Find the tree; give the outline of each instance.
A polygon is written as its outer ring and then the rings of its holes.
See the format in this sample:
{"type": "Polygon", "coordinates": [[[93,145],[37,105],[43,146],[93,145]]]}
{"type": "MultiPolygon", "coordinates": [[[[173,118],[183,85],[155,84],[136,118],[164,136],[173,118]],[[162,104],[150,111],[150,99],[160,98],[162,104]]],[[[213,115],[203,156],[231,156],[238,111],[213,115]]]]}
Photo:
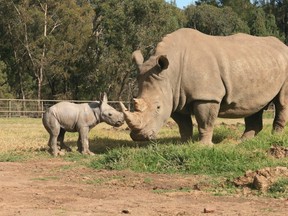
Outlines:
{"type": "Polygon", "coordinates": [[[12,90],[15,95],[21,95],[24,100],[28,93],[28,89],[31,83],[25,83],[26,78],[25,73],[26,67],[25,63],[27,59],[19,53],[25,53],[25,47],[19,41],[20,35],[16,33],[19,29],[19,25],[15,17],[17,16],[16,12],[13,7],[14,2],[10,1],[8,2],[1,0],[0,3],[0,40],[1,44],[0,45],[0,54],[1,60],[5,63],[6,67],[6,71],[9,85],[15,87],[12,90]]]}
{"type": "Polygon", "coordinates": [[[185,9],[185,13],[188,18],[187,27],[193,28],[210,35],[228,35],[239,32],[249,32],[249,29],[245,22],[243,22],[233,10],[229,7],[218,8],[211,5],[204,4],[199,6],[192,6],[194,5],[189,6],[185,9]]]}
{"type": "MultiPolygon", "coordinates": [[[[288,44],[288,0],[272,0],[268,1],[260,0],[255,2],[255,6],[256,5],[262,8],[264,8],[263,9],[267,15],[268,18],[270,18],[270,21],[274,19],[272,16],[274,16],[275,17],[275,22],[277,26],[279,31],[279,35],[278,37],[283,39],[286,44],[288,44]]],[[[273,30],[275,27],[276,26],[273,26],[273,30]]]]}
{"type": "Polygon", "coordinates": [[[10,91],[9,85],[8,83],[6,70],[6,66],[4,62],[0,61],[0,98],[8,98],[13,96],[9,93],[10,91]]]}
{"type": "MultiPolygon", "coordinates": [[[[231,8],[233,12],[237,14],[238,18],[238,22],[242,24],[238,31],[245,32],[253,35],[262,36],[272,35],[281,38],[279,34],[275,20],[275,16],[271,12],[271,6],[268,13],[264,13],[263,9],[261,5],[268,1],[255,1],[253,5],[250,0],[200,0],[196,3],[201,7],[208,7],[204,10],[211,10],[209,11],[217,10],[212,8],[212,5],[218,8],[218,9],[231,8]]],[[[225,28],[231,29],[231,18],[236,16],[230,12],[226,10],[214,17],[215,19],[211,18],[209,22],[201,20],[197,21],[202,24],[206,23],[206,26],[210,26],[210,28],[218,29],[225,28]],[[230,14],[227,19],[225,15],[230,14]],[[219,26],[219,22],[223,24],[219,26]],[[208,25],[212,22],[213,24],[208,25]],[[219,18],[216,17],[219,16],[219,18]]],[[[205,16],[205,17],[209,17],[209,12],[205,16]]],[[[212,11],[210,16],[213,16],[212,11]]],[[[269,1],[274,3],[275,1],[269,1]]]]}
{"type": "Polygon", "coordinates": [[[135,86],[128,81],[137,73],[131,62],[131,53],[136,49],[141,48],[146,56],[154,50],[157,43],[165,34],[173,31],[183,26],[185,17],[182,11],[172,4],[167,3],[163,0],[142,1],[138,0],[132,1],[124,0],[65,0],[61,1],[53,0],[0,0],[0,59],[6,64],[8,82],[16,97],[27,98],[80,99],[93,99],[102,91],[107,91],[110,98],[115,99],[129,91],[135,86]],[[130,70],[134,71],[131,76],[130,70]]]}
{"type": "Polygon", "coordinates": [[[200,5],[204,4],[208,4],[214,6],[218,6],[216,7],[220,6],[221,2],[222,1],[216,0],[197,0],[199,1],[195,1],[195,4],[199,6],[200,5]]]}
{"type": "MultiPolygon", "coordinates": [[[[88,2],[84,0],[73,1],[67,0],[60,1],[54,0],[31,0],[5,1],[1,0],[1,12],[0,16],[4,18],[1,24],[1,28],[5,33],[0,36],[2,41],[1,48],[8,51],[2,52],[1,57],[9,68],[12,81],[14,83],[19,80],[22,98],[26,98],[27,92],[35,90],[35,83],[37,87],[37,98],[41,99],[42,88],[45,83],[49,83],[52,93],[55,97],[61,88],[66,85],[70,75],[77,71],[77,64],[81,57],[79,53],[89,37],[92,30],[92,18],[94,13],[88,2]],[[6,19],[4,11],[9,11],[9,18],[6,19]],[[55,78],[60,85],[55,87],[55,78]],[[29,89],[26,88],[25,82],[29,82],[29,89]],[[18,71],[15,77],[14,71],[18,71]],[[37,82],[30,82],[34,80],[37,82]]],[[[28,97],[33,97],[34,93],[32,95],[28,97]]],[[[66,88],[67,92],[70,91],[66,88]]]]}
{"type": "Polygon", "coordinates": [[[253,11],[254,12],[250,14],[250,24],[249,22],[250,29],[250,33],[253,35],[260,36],[264,36],[268,35],[273,34],[273,30],[268,32],[266,26],[266,19],[264,11],[263,12],[262,8],[257,8],[257,9],[253,11]]]}
{"type": "Polygon", "coordinates": [[[128,0],[95,0],[93,3],[96,15],[94,21],[94,32],[89,49],[90,62],[94,62],[94,71],[89,78],[89,82],[93,83],[87,91],[92,91],[93,86],[96,86],[103,91],[106,90],[110,98],[117,99],[125,96],[128,100],[132,97],[131,93],[136,86],[134,82],[136,74],[136,69],[132,63],[131,58],[132,52],[137,49],[141,49],[146,57],[151,54],[160,40],[164,35],[173,31],[183,26],[184,20],[184,14],[176,7],[167,3],[163,0],[154,0],[148,1],[136,0],[132,1],[128,0]]]}

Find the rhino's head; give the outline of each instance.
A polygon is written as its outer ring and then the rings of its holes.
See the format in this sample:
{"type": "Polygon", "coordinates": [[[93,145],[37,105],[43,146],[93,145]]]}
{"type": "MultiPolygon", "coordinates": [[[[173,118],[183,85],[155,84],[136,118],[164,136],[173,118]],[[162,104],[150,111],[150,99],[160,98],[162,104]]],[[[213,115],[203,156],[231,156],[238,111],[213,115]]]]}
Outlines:
{"type": "Polygon", "coordinates": [[[104,93],[101,98],[100,103],[100,115],[101,121],[102,121],[112,126],[116,126],[117,127],[121,126],[124,122],[124,117],[122,112],[119,112],[113,108],[113,107],[108,104],[108,101],[106,93],[104,93]]]}
{"type": "Polygon", "coordinates": [[[125,120],[131,131],[130,135],[133,140],[137,141],[141,141],[155,139],[157,134],[159,130],[165,122],[170,116],[172,109],[172,91],[170,86],[170,82],[165,78],[165,74],[167,69],[169,65],[169,62],[166,56],[154,56],[150,57],[150,59],[143,63],[144,59],[140,51],[135,51],[133,54],[133,59],[136,63],[138,67],[139,71],[138,78],[139,92],[138,97],[134,99],[134,112],[129,112],[121,102],[122,111],[124,115],[125,120]]]}

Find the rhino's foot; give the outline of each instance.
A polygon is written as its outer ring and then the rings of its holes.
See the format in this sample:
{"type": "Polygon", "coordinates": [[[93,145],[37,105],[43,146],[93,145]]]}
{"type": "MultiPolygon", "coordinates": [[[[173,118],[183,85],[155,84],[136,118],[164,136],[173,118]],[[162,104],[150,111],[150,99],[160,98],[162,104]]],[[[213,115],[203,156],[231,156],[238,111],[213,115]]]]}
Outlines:
{"type": "Polygon", "coordinates": [[[58,151],[58,155],[60,156],[64,156],[65,154],[65,152],[63,151],[58,151]]]}
{"type": "Polygon", "coordinates": [[[275,125],[273,127],[272,134],[282,134],[284,130],[284,127],[283,126],[275,125]]]}
{"type": "Polygon", "coordinates": [[[201,137],[199,141],[201,144],[202,145],[208,147],[214,147],[214,145],[212,141],[212,137],[201,137]]]}
{"type": "Polygon", "coordinates": [[[67,152],[72,152],[72,149],[69,147],[65,145],[63,145],[62,147],[61,145],[61,150],[65,150],[67,152]]]}
{"type": "Polygon", "coordinates": [[[241,140],[244,141],[254,138],[256,134],[255,131],[246,131],[246,133],[245,131],[241,137],[241,140]]]}
{"type": "Polygon", "coordinates": [[[47,151],[51,154],[51,155],[55,157],[60,156],[64,156],[65,154],[65,152],[63,151],[59,151],[61,150],[54,151],[50,149],[50,150],[47,151]]]}

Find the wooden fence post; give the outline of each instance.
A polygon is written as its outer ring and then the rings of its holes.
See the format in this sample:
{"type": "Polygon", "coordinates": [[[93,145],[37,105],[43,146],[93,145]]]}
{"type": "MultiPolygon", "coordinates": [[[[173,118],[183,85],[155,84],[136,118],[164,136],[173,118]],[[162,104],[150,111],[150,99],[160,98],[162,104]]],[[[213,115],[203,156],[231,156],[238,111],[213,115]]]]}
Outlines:
{"type": "Polygon", "coordinates": [[[9,100],[8,103],[8,117],[11,118],[11,113],[12,109],[11,104],[11,100],[9,100]]]}

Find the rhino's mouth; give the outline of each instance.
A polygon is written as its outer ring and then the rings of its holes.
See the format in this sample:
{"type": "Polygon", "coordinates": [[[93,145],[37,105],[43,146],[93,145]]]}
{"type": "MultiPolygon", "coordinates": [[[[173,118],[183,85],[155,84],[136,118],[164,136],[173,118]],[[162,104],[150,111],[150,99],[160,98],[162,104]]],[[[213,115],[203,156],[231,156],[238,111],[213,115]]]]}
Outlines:
{"type": "Polygon", "coordinates": [[[119,127],[123,125],[125,123],[121,121],[119,121],[114,124],[115,127],[119,127]]]}
{"type": "Polygon", "coordinates": [[[134,130],[134,131],[132,130],[130,134],[130,138],[131,137],[133,141],[147,141],[154,140],[156,139],[156,135],[154,131],[153,133],[153,131],[147,134],[140,133],[142,132],[138,130],[134,130]]]}
{"type": "Polygon", "coordinates": [[[122,102],[120,102],[121,109],[124,114],[124,118],[128,126],[131,130],[130,137],[131,137],[133,141],[147,141],[156,139],[156,138],[157,133],[153,130],[144,128],[145,124],[143,124],[143,118],[142,114],[143,110],[143,103],[145,108],[145,102],[142,100],[138,100],[135,99],[136,104],[135,105],[135,111],[137,112],[131,112],[126,108],[122,102]],[[140,101],[141,101],[142,106],[139,105],[140,101]]]}

